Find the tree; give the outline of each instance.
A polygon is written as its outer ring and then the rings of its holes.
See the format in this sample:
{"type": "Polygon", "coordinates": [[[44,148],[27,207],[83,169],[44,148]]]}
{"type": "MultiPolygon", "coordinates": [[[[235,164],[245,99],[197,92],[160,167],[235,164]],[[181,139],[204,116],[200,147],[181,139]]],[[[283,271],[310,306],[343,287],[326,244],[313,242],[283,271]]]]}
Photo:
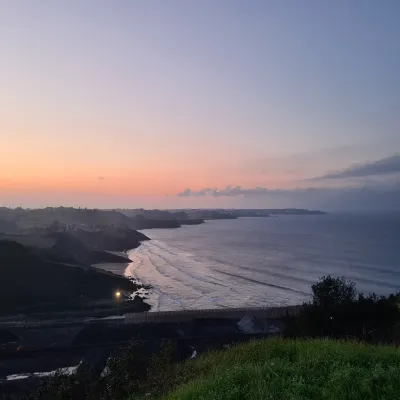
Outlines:
{"type": "Polygon", "coordinates": [[[357,297],[357,292],[355,288],[355,283],[345,279],[342,277],[338,278],[334,278],[329,275],[321,278],[316,284],[312,285],[313,299],[313,305],[327,309],[325,310],[330,310],[354,302],[357,297]]]}
{"type": "Polygon", "coordinates": [[[400,319],[399,298],[398,294],[394,294],[387,297],[379,297],[374,294],[366,296],[356,291],[355,283],[343,278],[334,278],[329,275],[320,279],[316,284],[312,285],[313,301],[304,304],[298,317],[289,321],[291,331],[289,335],[296,335],[316,337],[321,336],[329,336],[339,338],[350,338],[376,342],[392,342],[394,327],[400,319]]]}

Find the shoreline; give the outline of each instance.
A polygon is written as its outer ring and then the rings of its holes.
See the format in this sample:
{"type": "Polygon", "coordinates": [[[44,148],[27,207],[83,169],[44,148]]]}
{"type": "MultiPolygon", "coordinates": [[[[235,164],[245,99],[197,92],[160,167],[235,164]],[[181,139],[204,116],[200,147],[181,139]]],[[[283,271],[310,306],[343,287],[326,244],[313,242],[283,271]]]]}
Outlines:
{"type": "Polygon", "coordinates": [[[140,287],[134,291],[130,292],[126,290],[121,290],[123,293],[123,304],[127,304],[135,299],[135,297],[139,297],[143,301],[145,305],[149,306],[149,310],[137,311],[140,312],[147,312],[151,311],[152,305],[146,302],[151,294],[149,293],[152,288],[151,284],[146,283],[142,282],[135,274],[126,275],[125,272],[128,267],[133,261],[129,256],[129,252],[136,250],[144,244],[141,241],[138,246],[130,249],[118,252],[112,252],[112,253],[125,258],[127,262],[108,262],[93,264],[92,267],[106,274],[110,274],[119,276],[125,278],[135,285],[140,287]],[[115,272],[114,268],[110,269],[109,268],[114,265],[117,270],[119,265],[124,265],[122,273],[115,272]]]}
{"type": "MultiPolygon", "coordinates": [[[[248,281],[232,283],[236,278],[226,280],[218,268],[214,272],[207,258],[196,257],[196,253],[193,249],[193,255],[186,247],[174,246],[175,240],[167,241],[162,239],[179,237],[178,244],[188,235],[183,231],[174,233],[160,232],[150,236],[153,240],[143,243],[137,248],[126,251],[133,264],[127,268],[120,268],[118,273],[133,276],[139,283],[151,285],[148,296],[145,300],[151,307],[148,313],[167,312],[175,312],[184,310],[215,309],[250,307],[271,307],[294,306],[302,303],[303,299],[299,294],[286,299],[284,294],[274,299],[269,295],[264,302],[264,295],[259,293],[266,290],[263,282],[250,288],[248,281]]],[[[189,226],[188,231],[192,232],[188,237],[188,242],[200,232],[200,236],[204,230],[193,229],[189,226]]],[[[188,248],[194,247],[188,244],[188,248]]],[[[269,289],[267,293],[273,293],[269,289]]],[[[273,288],[274,294],[277,289],[273,288]]],[[[205,251],[204,247],[200,248],[205,251]]]]}
{"type": "MultiPolygon", "coordinates": [[[[126,267],[135,260],[131,257],[132,251],[142,247],[144,238],[137,237],[137,245],[123,251],[109,250],[103,250],[99,247],[94,247],[95,251],[107,253],[111,256],[119,257],[120,261],[107,261],[103,263],[99,263],[91,264],[93,271],[116,278],[124,278],[138,288],[128,289],[128,283],[126,284],[116,282],[115,291],[109,294],[105,293],[102,299],[101,294],[94,297],[89,296],[83,303],[79,305],[78,299],[66,300],[57,313],[57,304],[44,304],[41,311],[40,307],[33,308],[29,306],[19,309],[12,313],[11,320],[13,316],[20,320],[26,317],[29,319],[41,320],[47,316],[51,319],[55,319],[55,314],[59,313],[62,319],[64,317],[69,319],[76,315],[78,319],[83,316],[94,317],[104,317],[116,315],[114,308],[116,300],[112,298],[113,294],[119,292],[123,293],[120,302],[117,313],[130,312],[134,311],[141,312],[150,310],[159,311],[156,299],[152,305],[151,297],[158,295],[153,292],[152,286],[153,282],[143,282],[139,275],[135,274],[135,270],[129,271],[129,275],[122,273],[117,273],[108,267],[114,264],[127,264],[126,267]],[[150,304],[144,301],[150,299],[150,304]],[[139,299],[143,303],[140,307],[139,299]],[[137,297],[136,304],[130,303],[135,301],[137,297]],[[121,284],[121,288],[117,287],[121,284]]],[[[107,232],[110,236],[112,245],[108,248],[116,247],[118,243],[113,241],[113,237],[107,232]]],[[[141,231],[129,229],[130,231],[145,237],[141,231]]],[[[118,237],[119,245],[124,245],[121,241],[122,237],[118,237]]],[[[5,314],[1,319],[9,317],[5,314]]],[[[265,216],[256,215],[261,219],[265,216]]],[[[200,220],[194,220],[197,225],[200,220]]],[[[87,234],[87,241],[91,240],[87,234]]],[[[129,244],[125,240],[125,245],[129,244]]]]}

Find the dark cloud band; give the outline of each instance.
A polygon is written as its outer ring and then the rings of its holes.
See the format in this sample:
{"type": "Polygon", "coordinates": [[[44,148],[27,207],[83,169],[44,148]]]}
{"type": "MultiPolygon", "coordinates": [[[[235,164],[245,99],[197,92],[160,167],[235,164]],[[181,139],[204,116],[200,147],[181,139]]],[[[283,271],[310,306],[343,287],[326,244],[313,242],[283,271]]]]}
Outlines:
{"type": "Polygon", "coordinates": [[[330,173],[313,179],[315,180],[334,179],[339,179],[361,177],[366,177],[373,176],[390,174],[400,172],[400,154],[397,154],[390,157],[385,158],[380,160],[360,165],[355,165],[341,171],[330,173]]]}

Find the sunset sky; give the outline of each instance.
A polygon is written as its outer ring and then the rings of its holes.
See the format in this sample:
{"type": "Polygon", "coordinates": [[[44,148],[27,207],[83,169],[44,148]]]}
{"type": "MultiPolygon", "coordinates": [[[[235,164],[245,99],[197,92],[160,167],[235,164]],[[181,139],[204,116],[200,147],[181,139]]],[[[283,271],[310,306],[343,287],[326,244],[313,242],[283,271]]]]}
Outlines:
{"type": "Polygon", "coordinates": [[[0,4],[0,205],[40,207],[52,205],[143,208],[200,207],[298,207],[346,208],[362,193],[370,195],[372,209],[384,196],[388,205],[400,203],[400,2],[396,0],[297,1],[293,0],[140,0],[42,0],[34,1],[2,0],[0,4]]]}

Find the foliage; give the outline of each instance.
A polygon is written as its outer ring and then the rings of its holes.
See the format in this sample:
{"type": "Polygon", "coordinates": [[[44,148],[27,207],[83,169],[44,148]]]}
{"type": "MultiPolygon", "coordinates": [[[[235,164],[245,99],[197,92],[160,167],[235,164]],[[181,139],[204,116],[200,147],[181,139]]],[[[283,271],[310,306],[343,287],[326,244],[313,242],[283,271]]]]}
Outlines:
{"type": "Polygon", "coordinates": [[[196,360],[188,362],[193,370],[196,377],[186,384],[182,385],[163,398],[165,400],[280,400],[314,400],[364,400],[371,399],[390,400],[400,398],[400,354],[396,349],[383,346],[371,346],[353,342],[345,342],[326,340],[302,340],[268,339],[237,346],[223,352],[209,353],[196,360]]]}
{"type": "Polygon", "coordinates": [[[312,304],[327,310],[331,310],[344,305],[349,304],[355,300],[357,295],[354,283],[343,278],[333,278],[329,275],[320,279],[320,281],[312,285],[313,300],[312,304]]]}
{"type": "Polygon", "coordinates": [[[169,343],[162,343],[158,349],[154,349],[150,344],[139,340],[134,340],[127,346],[121,349],[110,357],[106,367],[107,373],[102,377],[97,377],[87,368],[83,368],[75,375],[71,376],[57,375],[45,381],[39,388],[37,392],[29,396],[24,400],[72,400],[76,399],[97,400],[112,400],[125,399],[129,396],[136,399],[143,399],[148,392],[157,395],[163,393],[177,385],[187,371],[183,370],[180,365],[176,364],[172,358],[175,348],[169,343]]]}
{"type": "Polygon", "coordinates": [[[94,376],[89,368],[81,368],[79,374],[67,376],[57,372],[52,378],[44,380],[42,384],[39,387],[37,391],[25,397],[24,400],[59,400],[84,399],[91,400],[102,399],[96,396],[99,392],[98,383],[95,376],[94,376]]]}
{"type": "Polygon", "coordinates": [[[295,318],[288,318],[288,336],[295,336],[322,337],[326,336],[338,338],[350,338],[369,341],[377,343],[381,342],[390,343],[393,338],[393,328],[400,319],[400,310],[398,306],[398,295],[383,296],[379,297],[373,294],[367,296],[357,293],[354,283],[343,278],[333,278],[328,275],[312,286],[313,298],[311,302],[304,304],[300,315],[295,318]]]}
{"type": "Polygon", "coordinates": [[[124,398],[133,393],[140,398],[140,396],[146,393],[160,393],[167,387],[172,387],[178,373],[178,367],[174,362],[173,357],[175,350],[173,346],[170,342],[163,343],[160,348],[153,352],[153,349],[148,348],[151,344],[135,340],[129,346],[125,348],[119,353],[108,360],[107,366],[108,372],[106,380],[106,387],[108,395],[114,399],[124,398]]]}

